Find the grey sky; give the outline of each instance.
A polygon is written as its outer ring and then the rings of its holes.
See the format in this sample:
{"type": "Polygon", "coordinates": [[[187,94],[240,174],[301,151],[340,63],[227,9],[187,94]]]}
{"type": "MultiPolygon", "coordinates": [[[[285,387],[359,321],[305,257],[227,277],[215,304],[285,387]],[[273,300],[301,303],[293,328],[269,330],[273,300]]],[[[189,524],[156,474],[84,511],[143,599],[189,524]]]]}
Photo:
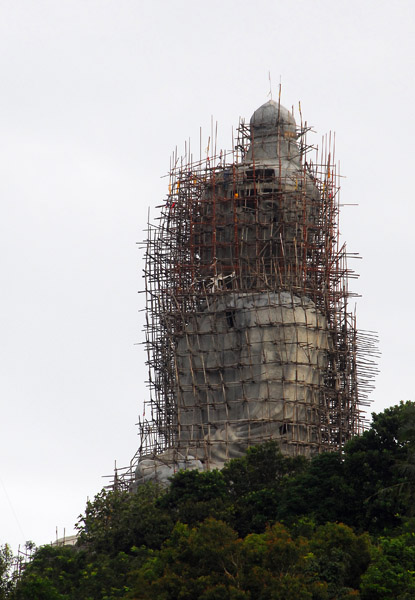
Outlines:
{"type": "Polygon", "coordinates": [[[341,201],[360,205],[343,209],[341,230],[351,252],[359,252],[364,259],[352,265],[362,276],[352,287],[364,296],[358,302],[358,323],[362,329],[378,329],[382,356],[372,410],[378,411],[403,399],[414,399],[412,388],[414,322],[410,313],[415,288],[412,273],[414,203],[411,182],[413,168],[414,4],[410,1],[334,0],[178,1],[103,0],[1,0],[0,5],[0,203],[1,340],[0,349],[1,416],[0,421],[0,543],[48,542],[55,536],[55,525],[69,533],[88,496],[92,497],[106,482],[101,476],[112,472],[114,461],[126,465],[138,446],[135,424],[147,394],[145,357],[141,347],[143,307],[141,255],[135,243],[143,239],[148,210],[163,202],[168,182],[159,177],[168,171],[170,153],[177,144],[180,153],[189,137],[198,145],[200,125],[208,137],[211,115],[217,120],[222,146],[230,147],[232,127],[268,99],[270,70],[274,97],[282,77],[282,103],[289,108],[300,100],[304,118],[317,130],[316,143],[328,130],[336,130],[336,152],[344,176],[341,201]]]}

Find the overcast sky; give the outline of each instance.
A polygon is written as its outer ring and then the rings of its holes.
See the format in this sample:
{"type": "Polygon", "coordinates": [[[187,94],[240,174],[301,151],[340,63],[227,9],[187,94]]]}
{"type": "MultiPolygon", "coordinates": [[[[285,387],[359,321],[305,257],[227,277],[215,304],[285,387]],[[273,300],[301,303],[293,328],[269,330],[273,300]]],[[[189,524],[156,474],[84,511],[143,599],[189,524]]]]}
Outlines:
{"type": "Polygon", "coordinates": [[[404,399],[415,399],[413,389],[415,322],[411,312],[415,289],[413,240],[414,200],[412,188],[414,128],[414,0],[257,0],[251,3],[244,0],[165,0],[0,0],[0,265],[1,277],[0,314],[0,462],[0,542],[16,546],[30,539],[41,545],[55,538],[55,526],[69,534],[86,501],[106,483],[102,476],[129,462],[138,447],[136,422],[148,393],[143,338],[142,256],[135,242],[143,240],[149,206],[154,217],[166,193],[170,154],[177,144],[180,153],[189,137],[198,144],[200,125],[208,137],[212,114],[225,147],[230,148],[232,128],[268,99],[270,71],[274,99],[281,77],[283,105],[290,107],[301,101],[303,116],[319,134],[336,131],[336,152],[344,176],[341,201],[360,205],[342,209],[341,230],[350,250],[363,256],[354,266],[362,275],[352,288],[363,296],[357,303],[359,327],[378,331],[382,355],[372,410],[379,411],[404,399]]]}

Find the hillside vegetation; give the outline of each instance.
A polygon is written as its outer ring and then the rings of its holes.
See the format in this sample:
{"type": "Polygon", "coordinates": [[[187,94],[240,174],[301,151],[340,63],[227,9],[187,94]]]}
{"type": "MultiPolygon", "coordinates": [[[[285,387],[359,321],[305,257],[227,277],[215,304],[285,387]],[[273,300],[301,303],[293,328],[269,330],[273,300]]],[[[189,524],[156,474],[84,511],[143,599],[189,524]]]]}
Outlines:
{"type": "Polygon", "coordinates": [[[44,546],[38,549],[18,580],[14,581],[8,573],[10,554],[6,545],[0,553],[0,600],[232,600],[407,600],[415,598],[415,403],[405,402],[374,415],[370,429],[347,444],[343,454],[325,453],[311,459],[283,457],[274,441],[249,449],[244,457],[230,461],[223,470],[202,473],[191,471],[177,473],[166,491],[150,483],[141,486],[136,494],[114,491],[102,491],[86,507],[78,522],[79,542],[76,547],[44,546]]]}

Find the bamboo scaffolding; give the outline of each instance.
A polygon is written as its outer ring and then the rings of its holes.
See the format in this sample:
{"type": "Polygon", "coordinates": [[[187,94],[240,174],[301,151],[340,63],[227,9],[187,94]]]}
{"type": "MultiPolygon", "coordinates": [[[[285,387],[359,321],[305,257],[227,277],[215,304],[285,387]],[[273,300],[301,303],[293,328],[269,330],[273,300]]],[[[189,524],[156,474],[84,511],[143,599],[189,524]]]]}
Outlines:
{"type": "MultiPolygon", "coordinates": [[[[351,437],[362,432],[365,425],[364,411],[376,372],[377,338],[373,332],[357,331],[355,315],[349,310],[349,280],[358,276],[348,267],[347,258],[354,258],[339,241],[339,172],[334,157],[335,135],[324,136],[320,150],[307,143],[307,133],[311,128],[302,123],[296,132],[301,160],[301,171],[294,182],[279,169],[274,170],[253,161],[249,168],[243,161],[252,142],[250,130],[241,120],[232,151],[216,153],[216,132],[213,126],[204,157],[200,140],[200,160],[193,161],[189,142],[181,159],[174,153],[168,178],[168,192],[156,222],[148,226],[145,272],[147,307],[146,338],[150,396],[145,405],[150,418],[139,420],[140,446],[129,466],[115,472],[114,485],[128,488],[134,477],[134,469],[141,456],[156,456],[181,444],[184,436],[189,444],[206,448],[205,464],[209,466],[210,448],[216,443],[209,433],[213,425],[211,414],[217,414],[219,396],[224,406],[225,445],[228,457],[228,431],[232,424],[233,391],[250,389],[244,368],[251,367],[251,381],[258,366],[253,358],[255,346],[249,324],[245,328],[241,351],[247,362],[242,365],[232,361],[212,363],[212,346],[220,333],[218,322],[233,328],[237,299],[244,295],[268,295],[270,310],[274,310],[272,298],[284,291],[304,300],[305,325],[292,322],[275,323],[281,337],[287,335],[284,347],[310,359],[299,361],[294,378],[284,380],[283,389],[295,389],[295,402],[287,403],[282,392],[277,398],[273,390],[278,382],[269,375],[262,416],[250,417],[249,399],[244,391],[238,401],[247,404],[247,416],[237,424],[248,428],[247,444],[259,442],[254,430],[261,429],[261,440],[274,439],[277,430],[283,452],[294,454],[340,451],[351,437]],[[314,366],[319,384],[301,382],[300,369],[311,363],[310,342],[288,341],[293,327],[307,336],[325,335],[329,341],[324,365],[314,366]],[[307,321],[309,302],[324,319],[324,327],[307,321]],[[181,375],[180,353],[184,343],[178,340],[186,340],[184,355],[189,356],[189,376],[181,375]],[[186,414],[206,414],[200,425],[185,426],[186,414]],[[276,420],[270,407],[283,404],[283,417],[276,420]],[[236,371],[245,374],[235,381],[228,381],[227,373],[236,371]],[[309,394],[318,399],[318,405],[312,406],[304,400],[309,394]],[[198,319],[211,323],[207,332],[198,325],[198,319]],[[185,406],[183,398],[191,398],[194,404],[185,406]],[[263,210],[264,202],[271,206],[271,213],[263,210]],[[278,218],[270,219],[273,205],[278,218]]],[[[283,366],[283,359],[273,360],[283,366]]],[[[264,356],[262,362],[272,360],[264,356]]]]}

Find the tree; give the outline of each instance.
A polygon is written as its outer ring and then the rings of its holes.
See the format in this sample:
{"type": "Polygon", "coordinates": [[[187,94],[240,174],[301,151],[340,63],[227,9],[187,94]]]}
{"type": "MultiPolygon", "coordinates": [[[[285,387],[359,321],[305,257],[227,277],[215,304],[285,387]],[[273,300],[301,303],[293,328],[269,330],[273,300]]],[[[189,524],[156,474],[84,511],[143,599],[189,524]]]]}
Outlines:
{"type": "Polygon", "coordinates": [[[13,600],[27,600],[31,599],[54,600],[65,600],[72,598],[71,592],[79,586],[79,579],[83,566],[83,558],[75,548],[66,546],[62,547],[48,545],[38,549],[33,556],[31,562],[27,564],[12,596],[13,600]]]}
{"type": "Polygon", "coordinates": [[[283,456],[276,441],[270,441],[258,446],[249,448],[245,456],[241,458],[231,460],[224,468],[222,472],[228,493],[228,501],[232,503],[232,507],[229,513],[229,521],[242,537],[252,532],[259,533],[263,532],[267,526],[282,518],[281,507],[284,490],[289,481],[296,476],[306,471],[308,464],[307,460],[301,456],[293,458],[283,456]]]}
{"type": "Polygon", "coordinates": [[[213,600],[217,598],[230,598],[230,588],[238,589],[237,581],[238,573],[238,558],[239,546],[236,533],[224,523],[213,519],[207,519],[204,523],[192,528],[185,524],[177,523],[171,535],[160,551],[154,551],[143,565],[133,576],[132,589],[130,597],[142,600],[171,600],[179,598],[188,599],[196,598],[206,600],[213,600]]]}
{"type": "Polygon", "coordinates": [[[344,520],[345,511],[349,501],[350,491],[344,477],[343,459],[339,453],[324,453],[313,458],[308,464],[306,470],[285,481],[278,517],[291,525],[300,517],[306,515],[315,520],[317,524],[323,524],[328,521],[339,521],[344,520]]]}
{"type": "Polygon", "coordinates": [[[360,588],[362,600],[415,598],[415,527],[411,504],[415,496],[415,403],[402,403],[374,416],[371,428],[348,443],[343,453],[324,453],[309,460],[282,456],[275,441],[250,448],[244,457],[230,461],[222,471],[203,472],[189,471],[176,473],[167,491],[149,483],[138,487],[137,493],[101,491],[78,520],[80,540],[76,548],[44,547],[36,551],[14,589],[11,574],[12,556],[7,546],[0,550],[0,572],[3,576],[0,599],[19,600],[178,600],[345,600],[359,597],[360,588]],[[378,538],[372,546],[365,529],[378,538]]]}
{"type": "Polygon", "coordinates": [[[5,544],[0,547],[0,600],[3,600],[7,598],[14,586],[15,580],[14,568],[15,564],[15,558],[9,545],[5,544]]]}
{"type": "Polygon", "coordinates": [[[351,491],[348,501],[348,509],[344,520],[362,531],[366,530],[375,534],[383,533],[387,530],[392,532],[400,523],[400,515],[406,514],[409,507],[405,496],[397,493],[405,479],[404,475],[397,466],[408,457],[408,441],[402,438],[401,431],[407,421],[409,412],[414,410],[414,403],[408,402],[401,402],[400,404],[386,409],[378,414],[373,413],[371,427],[360,436],[354,438],[345,446],[344,463],[344,473],[347,486],[351,491]]]}
{"type": "Polygon", "coordinates": [[[82,547],[86,547],[99,553],[105,553],[111,556],[115,556],[120,552],[130,553],[132,548],[144,545],[149,548],[159,548],[161,544],[169,535],[175,523],[169,513],[157,505],[157,500],[162,492],[157,486],[150,483],[139,486],[136,493],[104,490],[97,495],[92,502],[88,502],[84,515],[80,516],[76,526],[79,532],[79,543],[82,547]]]}
{"type": "Polygon", "coordinates": [[[224,523],[213,519],[209,519],[191,529],[188,525],[178,523],[171,536],[159,551],[153,551],[141,568],[132,575],[131,590],[127,597],[139,600],[194,600],[321,600],[343,600],[357,596],[360,577],[364,571],[370,558],[368,538],[364,536],[357,536],[347,526],[334,524],[330,527],[322,527],[313,532],[311,538],[293,537],[288,529],[278,522],[260,534],[250,534],[243,539],[239,538],[234,530],[224,523]]]}
{"type": "Polygon", "coordinates": [[[361,578],[370,563],[371,555],[371,546],[368,534],[356,535],[350,527],[341,523],[326,523],[325,525],[318,527],[310,540],[310,548],[314,556],[313,566],[318,574],[318,579],[327,582],[329,598],[335,598],[346,597],[359,588],[361,578]]]}
{"type": "Polygon", "coordinates": [[[412,600],[415,596],[415,533],[406,533],[394,538],[384,537],[380,538],[379,543],[373,554],[372,562],[368,568],[366,573],[362,576],[361,593],[362,600],[403,600],[412,600]]]}
{"type": "Polygon", "coordinates": [[[227,487],[222,472],[218,470],[199,472],[195,470],[177,472],[171,479],[171,483],[167,492],[158,498],[157,507],[167,512],[176,521],[193,525],[204,520],[209,517],[226,520],[228,515],[229,497],[227,487]]]}
{"type": "Polygon", "coordinates": [[[307,466],[307,461],[303,456],[298,456],[293,458],[284,456],[281,452],[279,445],[277,441],[268,441],[260,445],[250,447],[242,458],[234,459],[224,466],[222,471],[224,479],[231,497],[238,498],[253,491],[266,488],[273,488],[287,478],[305,470],[307,466]]]}

